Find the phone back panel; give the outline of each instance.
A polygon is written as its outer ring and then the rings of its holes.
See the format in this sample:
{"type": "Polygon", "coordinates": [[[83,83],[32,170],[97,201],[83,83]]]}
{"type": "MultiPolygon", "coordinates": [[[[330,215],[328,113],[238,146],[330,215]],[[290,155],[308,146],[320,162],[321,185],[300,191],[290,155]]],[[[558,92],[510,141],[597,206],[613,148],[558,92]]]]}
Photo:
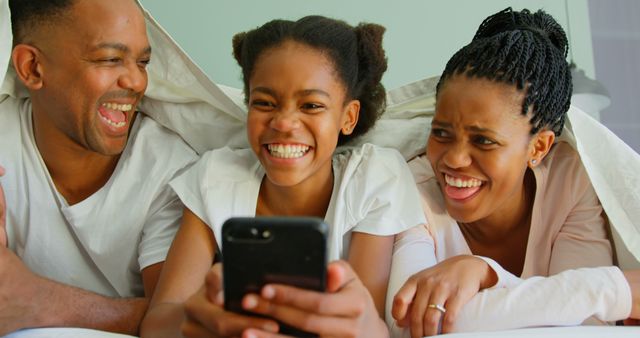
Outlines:
{"type": "MultiPolygon", "coordinates": [[[[321,219],[293,217],[256,217],[254,218],[232,218],[225,222],[222,229],[222,243],[223,273],[225,296],[225,308],[231,311],[253,315],[242,310],[241,305],[242,297],[247,293],[259,293],[263,285],[270,283],[285,284],[324,292],[326,283],[327,245],[327,226],[321,219]]],[[[303,332],[284,327],[281,333],[295,334],[297,336],[310,336],[303,332]]]]}

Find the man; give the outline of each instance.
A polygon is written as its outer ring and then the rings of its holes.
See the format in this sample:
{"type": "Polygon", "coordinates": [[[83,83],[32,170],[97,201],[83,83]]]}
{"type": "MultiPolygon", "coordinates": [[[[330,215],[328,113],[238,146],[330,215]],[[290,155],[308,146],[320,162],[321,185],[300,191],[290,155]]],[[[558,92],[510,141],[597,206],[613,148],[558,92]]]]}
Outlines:
{"type": "Polygon", "coordinates": [[[196,155],[179,137],[135,110],[147,86],[146,66],[150,59],[151,51],[142,10],[134,0],[9,0],[14,41],[11,59],[16,76],[29,93],[26,99],[12,92],[8,98],[0,98],[0,164],[7,170],[0,179],[6,198],[6,230],[8,247],[0,246],[0,336],[22,328],[52,326],[83,327],[135,335],[154,288],[163,262],[181,217],[182,205],[167,183],[180,170],[196,159],[196,155]]]}

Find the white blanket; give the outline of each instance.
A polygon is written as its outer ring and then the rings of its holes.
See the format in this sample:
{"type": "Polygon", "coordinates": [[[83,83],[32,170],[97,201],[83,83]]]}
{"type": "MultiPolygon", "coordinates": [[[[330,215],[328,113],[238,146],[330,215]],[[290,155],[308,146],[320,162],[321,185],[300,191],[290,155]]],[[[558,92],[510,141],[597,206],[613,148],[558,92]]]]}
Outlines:
{"type": "MultiPolygon", "coordinates": [[[[241,90],[217,85],[206,76],[149,14],[145,12],[153,55],[148,69],[149,77],[149,87],[139,109],[179,134],[199,153],[226,145],[233,148],[247,148],[246,134],[244,125],[246,115],[241,90]]],[[[619,262],[623,268],[640,267],[640,156],[605,127],[577,108],[572,106],[562,138],[569,141],[579,152],[590,178],[610,221],[619,262]]],[[[368,142],[397,148],[408,159],[422,152],[429,132],[430,120],[434,110],[436,76],[388,91],[388,109],[372,131],[358,140],[357,143],[368,142]]],[[[0,91],[0,102],[10,96],[19,97],[27,95],[9,64],[11,49],[11,33],[8,4],[8,0],[0,0],[0,79],[5,78],[0,91]]]]}

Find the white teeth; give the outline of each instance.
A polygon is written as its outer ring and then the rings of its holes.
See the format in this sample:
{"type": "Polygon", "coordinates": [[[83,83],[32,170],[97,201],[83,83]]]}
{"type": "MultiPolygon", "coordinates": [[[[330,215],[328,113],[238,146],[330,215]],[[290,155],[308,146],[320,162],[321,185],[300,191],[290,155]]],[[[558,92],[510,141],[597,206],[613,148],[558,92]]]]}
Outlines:
{"type": "Polygon", "coordinates": [[[104,121],[106,122],[110,125],[118,128],[122,127],[126,125],[126,123],[125,121],[117,122],[112,121],[105,117],[99,114],[100,118],[104,121]]]}
{"type": "Polygon", "coordinates": [[[445,175],[445,180],[448,185],[455,187],[461,188],[465,188],[478,187],[482,185],[482,181],[473,178],[468,180],[463,180],[459,178],[455,178],[448,175],[445,175]]]}
{"type": "Polygon", "coordinates": [[[290,159],[288,158],[299,158],[305,155],[307,151],[308,151],[310,147],[306,145],[297,145],[285,144],[287,145],[279,144],[270,144],[266,146],[273,157],[290,159]]]}
{"type": "Polygon", "coordinates": [[[109,109],[122,111],[124,112],[129,111],[133,108],[132,104],[127,104],[107,103],[103,103],[102,106],[107,108],[109,109]]]}

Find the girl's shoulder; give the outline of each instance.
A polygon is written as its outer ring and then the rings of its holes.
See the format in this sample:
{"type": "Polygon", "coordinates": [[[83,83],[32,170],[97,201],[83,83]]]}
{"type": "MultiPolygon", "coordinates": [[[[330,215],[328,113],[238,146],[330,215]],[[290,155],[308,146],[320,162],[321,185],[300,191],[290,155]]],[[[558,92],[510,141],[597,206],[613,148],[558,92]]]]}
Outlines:
{"type": "Polygon", "coordinates": [[[254,176],[259,162],[257,158],[251,149],[231,149],[227,147],[211,150],[203,154],[195,166],[199,176],[205,178],[205,181],[218,181],[222,180],[229,181],[244,181],[254,176]]]}
{"type": "Polygon", "coordinates": [[[334,156],[334,162],[342,167],[349,167],[363,171],[386,172],[396,172],[407,167],[406,161],[398,151],[393,148],[383,147],[368,143],[355,147],[345,148],[338,152],[334,156]]]}
{"type": "Polygon", "coordinates": [[[377,146],[375,145],[366,143],[361,146],[345,149],[334,156],[334,170],[336,174],[340,174],[344,184],[348,183],[355,186],[366,185],[371,188],[400,182],[413,184],[413,180],[406,161],[396,149],[377,146]]]}

